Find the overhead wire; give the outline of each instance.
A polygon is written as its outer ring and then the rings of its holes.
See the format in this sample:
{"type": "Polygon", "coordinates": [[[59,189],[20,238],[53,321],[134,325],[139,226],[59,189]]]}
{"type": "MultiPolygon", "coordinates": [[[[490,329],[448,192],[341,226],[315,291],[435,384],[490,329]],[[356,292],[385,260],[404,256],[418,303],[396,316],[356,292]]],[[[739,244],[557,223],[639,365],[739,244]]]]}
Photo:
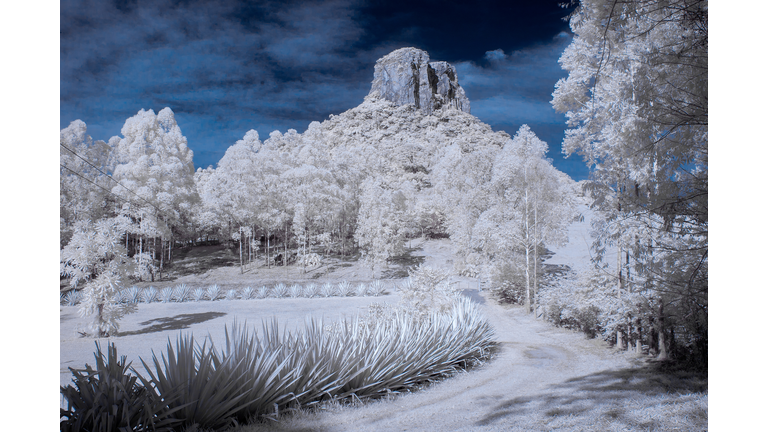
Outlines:
{"type": "MultiPolygon", "coordinates": [[[[78,154],[73,150],[69,148],[60,142],[60,146],[64,148],[71,153],[88,164],[102,174],[142,200],[151,206],[159,213],[164,215],[163,211],[159,209],[156,205],[150,202],[144,198],[134,191],[125,186],[121,183],[108,174],[103,171],[98,167],[94,165],[89,161],[78,154]]],[[[118,196],[112,192],[109,192],[116,196],[118,196]]],[[[73,171],[69,168],[65,167],[71,171],[73,171]]],[[[102,187],[102,189],[106,189],[102,187]]],[[[127,202],[131,203],[130,201],[127,202]]]]}
{"type": "MultiPolygon", "coordinates": [[[[60,146],[62,147],[95,169],[100,173],[119,185],[140,199],[148,204],[156,210],[157,214],[164,216],[166,220],[172,219],[154,204],[142,197],[137,193],[124,185],[110,175],[106,173],[76,152],[60,142],[60,146]]],[[[59,165],[64,168],[95,185],[115,196],[131,204],[135,204],[133,202],[114,193],[84,177],[71,169],[61,164],[59,165]]]]}

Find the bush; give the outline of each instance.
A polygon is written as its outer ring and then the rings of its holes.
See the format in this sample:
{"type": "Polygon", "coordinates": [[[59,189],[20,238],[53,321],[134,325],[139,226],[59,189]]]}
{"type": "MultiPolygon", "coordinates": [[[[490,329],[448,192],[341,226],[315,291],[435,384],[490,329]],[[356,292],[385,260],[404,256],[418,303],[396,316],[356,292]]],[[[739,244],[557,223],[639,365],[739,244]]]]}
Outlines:
{"type": "Polygon", "coordinates": [[[421,265],[415,269],[409,271],[409,277],[400,287],[402,304],[405,309],[416,313],[422,316],[434,312],[445,312],[449,310],[459,296],[459,292],[457,288],[448,284],[449,273],[444,271],[427,266],[421,265]]]}
{"type": "MultiPolygon", "coordinates": [[[[139,377],[145,389],[137,387],[135,378],[126,376],[123,363],[114,374],[125,382],[122,388],[132,389],[119,404],[101,403],[99,407],[113,406],[116,413],[131,420],[138,415],[141,421],[130,420],[126,427],[140,429],[152,419],[158,431],[174,422],[178,430],[194,427],[205,429],[222,428],[259,417],[268,417],[287,408],[312,405],[326,399],[357,399],[373,398],[416,387],[425,382],[454,374],[457,369],[487,358],[493,345],[493,330],[480,314],[477,305],[467,298],[456,299],[449,310],[420,316],[401,309],[364,323],[360,318],[340,321],[333,331],[327,331],[322,322],[312,319],[307,321],[304,331],[292,332],[279,331],[277,320],[262,323],[261,339],[236,322],[226,331],[224,350],[217,351],[212,344],[197,345],[192,336],[179,334],[175,347],[168,340],[167,351],[159,357],[153,353],[152,367],[142,359],[150,379],[139,377]],[[160,395],[167,404],[159,404],[160,395]]],[[[70,430],[79,430],[83,424],[75,424],[70,430]]],[[[73,421],[86,417],[72,414],[73,421]]],[[[72,389],[74,399],[80,392],[72,389]]]]}
{"type": "MultiPolygon", "coordinates": [[[[118,359],[115,344],[109,344],[107,357],[102,353],[100,345],[96,342],[96,370],[86,364],[85,369],[76,369],[70,368],[75,386],[60,387],[61,393],[67,401],[67,409],[60,409],[62,420],[59,427],[62,432],[77,431],[109,431],[140,430],[173,431],[172,425],[179,422],[170,417],[173,413],[152,388],[144,386],[137,382],[138,377],[128,373],[129,364],[125,364],[125,355],[118,359]]],[[[171,401],[173,392],[167,392],[164,396],[165,401],[171,401]]]]}

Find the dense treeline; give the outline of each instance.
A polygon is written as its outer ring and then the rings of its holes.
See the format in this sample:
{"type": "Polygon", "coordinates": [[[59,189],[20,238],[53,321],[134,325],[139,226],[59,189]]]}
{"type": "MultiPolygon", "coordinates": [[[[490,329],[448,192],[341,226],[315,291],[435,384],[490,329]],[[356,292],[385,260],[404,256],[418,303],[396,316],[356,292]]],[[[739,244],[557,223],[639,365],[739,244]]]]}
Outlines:
{"type": "MultiPolygon", "coordinates": [[[[556,84],[553,106],[567,115],[569,127],[563,145],[566,154],[579,153],[591,167],[591,180],[585,186],[593,208],[599,211],[595,227],[598,238],[594,246],[600,260],[599,268],[580,276],[581,302],[574,305],[583,316],[596,316],[604,334],[610,334],[618,346],[633,346],[636,350],[646,343],[664,359],[671,352],[706,366],[708,331],[708,1],[695,0],[635,0],[631,1],[583,0],[569,19],[575,38],[559,60],[570,75],[556,84]]],[[[571,296],[575,290],[565,290],[571,296]]]]}

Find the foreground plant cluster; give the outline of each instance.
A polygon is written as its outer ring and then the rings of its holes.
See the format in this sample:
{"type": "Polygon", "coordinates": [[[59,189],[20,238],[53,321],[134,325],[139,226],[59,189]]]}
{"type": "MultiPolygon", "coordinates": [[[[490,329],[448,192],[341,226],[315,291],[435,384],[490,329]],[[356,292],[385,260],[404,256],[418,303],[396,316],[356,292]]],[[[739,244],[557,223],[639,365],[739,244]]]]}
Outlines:
{"type": "MultiPolygon", "coordinates": [[[[385,292],[385,284],[380,280],[375,280],[369,284],[361,283],[354,285],[346,281],[335,284],[330,283],[318,284],[311,283],[306,285],[295,284],[289,285],[279,283],[271,287],[263,286],[256,288],[249,286],[242,289],[232,289],[224,290],[217,284],[210,285],[206,288],[200,287],[191,288],[185,284],[159,289],[152,286],[143,289],[135,286],[125,289],[119,290],[119,301],[124,304],[131,304],[160,302],[164,303],[208,300],[212,301],[221,299],[232,300],[240,299],[291,298],[304,298],[364,296],[382,296],[385,292]]],[[[64,305],[73,306],[80,304],[82,297],[82,292],[75,290],[60,294],[60,303],[64,305]]]]}
{"type": "Polygon", "coordinates": [[[96,368],[72,369],[74,384],[60,389],[69,407],[61,410],[61,431],[90,430],[182,430],[192,427],[219,430],[234,424],[274,418],[287,409],[313,406],[326,401],[363,400],[411,390],[424,383],[452,375],[459,369],[487,359],[494,344],[492,328],[479,312],[478,306],[465,297],[456,298],[450,310],[423,315],[402,309],[384,319],[356,318],[342,321],[338,326],[325,326],[322,321],[308,319],[304,329],[295,333],[280,331],[277,321],[263,322],[261,332],[249,331],[247,325],[235,322],[227,329],[224,347],[219,350],[208,338],[200,345],[191,334],[179,334],[175,345],[168,341],[167,350],[158,357],[155,353],[150,363],[141,360],[149,376],[145,377],[118,355],[114,344],[109,345],[106,357],[97,342],[96,368]]]}

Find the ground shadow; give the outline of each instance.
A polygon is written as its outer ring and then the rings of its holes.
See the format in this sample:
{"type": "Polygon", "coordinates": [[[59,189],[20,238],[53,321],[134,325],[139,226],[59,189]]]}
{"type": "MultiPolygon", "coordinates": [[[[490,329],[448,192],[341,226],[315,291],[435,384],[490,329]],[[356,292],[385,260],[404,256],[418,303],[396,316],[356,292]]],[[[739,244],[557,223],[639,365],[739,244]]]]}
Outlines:
{"type": "MultiPolygon", "coordinates": [[[[655,396],[670,395],[706,394],[708,390],[707,373],[665,369],[662,365],[645,363],[641,366],[614,370],[609,370],[570,379],[564,382],[551,386],[544,392],[531,396],[518,397],[498,402],[489,413],[477,422],[477,426],[487,426],[507,417],[543,415],[547,417],[588,415],[595,418],[601,416],[606,417],[613,421],[622,423],[631,428],[648,428],[655,429],[663,425],[650,423],[638,424],[629,414],[645,404],[657,404],[655,396]]],[[[686,414],[706,426],[707,420],[707,410],[697,410],[686,414]]],[[[491,402],[490,398],[484,398],[484,403],[491,402]]]]}
{"type": "Polygon", "coordinates": [[[382,274],[382,279],[395,279],[406,278],[409,276],[408,271],[410,268],[414,268],[424,263],[426,258],[426,256],[412,255],[412,252],[422,250],[422,248],[419,247],[415,248],[405,248],[405,252],[398,256],[393,257],[388,260],[388,264],[391,264],[397,266],[397,268],[385,270],[382,274]]]}
{"type": "Polygon", "coordinates": [[[172,317],[159,318],[139,323],[140,325],[149,326],[136,331],[120,332],[116,335],[120,337],[173,330],[185,329],[194,324],[200,323],[221,317],[226,315],[226,313],[220,312],[204,312],[206,313],[183,314],[172,317]]]}

